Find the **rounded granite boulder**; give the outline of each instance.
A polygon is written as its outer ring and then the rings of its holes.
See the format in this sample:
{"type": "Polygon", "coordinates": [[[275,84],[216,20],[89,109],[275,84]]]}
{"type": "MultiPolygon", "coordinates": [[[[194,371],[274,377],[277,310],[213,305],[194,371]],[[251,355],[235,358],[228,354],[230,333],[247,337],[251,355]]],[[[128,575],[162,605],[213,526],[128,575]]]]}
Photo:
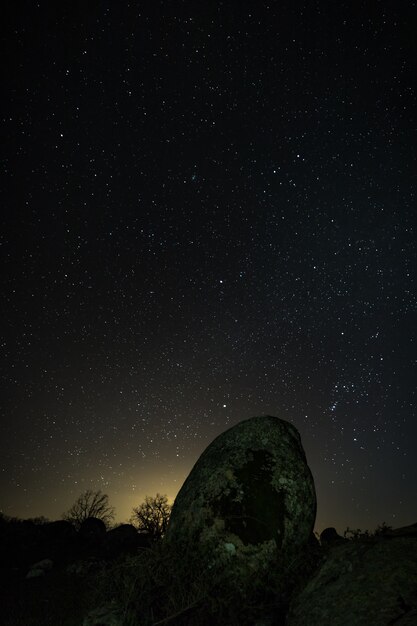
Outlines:
{"type": "Polygon", "coordinates": [[[165,540],[188,552],[197,553],[202,560],[202,566],[210,570],[228,569],[232,576],[265,571],[275,568],[285,568],[286,562],[304,546],[308,544],[314,526],[316,511],[316,498],[314,484],[297,429],[287,421],[271,416],[262,416],[245,420],[218,436],[201,455],[178,494],[174,504],[165,540]]]}
{"type": "Polygon", "coordinates": [[[415,626],[417,622],[417,538],[413,531],[413,525],[376,536],[370,536],[351,540],[331,546],[325,558],[300,593],[293,598],[286,624],[290,626],[321,626],[325,625],[338,626],[415,626]]]}

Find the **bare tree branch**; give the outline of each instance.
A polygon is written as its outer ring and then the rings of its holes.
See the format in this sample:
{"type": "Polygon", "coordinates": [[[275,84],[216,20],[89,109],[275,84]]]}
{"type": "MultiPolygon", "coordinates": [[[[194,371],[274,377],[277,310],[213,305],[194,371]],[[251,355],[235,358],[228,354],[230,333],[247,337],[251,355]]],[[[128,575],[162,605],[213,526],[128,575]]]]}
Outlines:
{"type": "Polygon", "coordinates": [[[132,516],[130,520],[133,525],[140,531],[149,533],[155,539],[161,538],[165,533],[171,513],[171,506],[168,502],[167,496],[157,493],[155,497],[146,496],[145,501],[138,507],[134,508],[132,516]]]}
{"type": "Polygon", "coordinates": [[[108,527],[115,517],[115,509],[109,503],[107,494],[104,494],[100,491],[87,490],[83,494],[82,493],[68,511],[62,515],[62,518],[72,523],[78,528],[84,520],[91,516],[102,520],[108,527]]]}

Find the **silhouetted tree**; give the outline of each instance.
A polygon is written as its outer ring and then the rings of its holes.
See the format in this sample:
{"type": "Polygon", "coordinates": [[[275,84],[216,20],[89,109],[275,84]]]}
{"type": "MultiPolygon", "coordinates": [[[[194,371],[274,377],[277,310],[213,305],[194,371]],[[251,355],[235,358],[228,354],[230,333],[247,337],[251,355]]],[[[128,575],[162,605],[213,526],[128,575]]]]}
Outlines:
{"type": "Polygon", "coordinates": [[[81,494],[68,511],[62,515],[62,518],[72,523],[78,529],[83,521],[92,517],[100,519],[108,527],[115,517],[115,508],[109,504],[108,495],[99,491],[88,490],[81,494]]]}
{"type": "Polygon", "coordinates": [[[145,501],[136,508],[133,509],[133,513],[130,521],[139,531],[149,533],[153,539],[160,539],[164,534],[166,530],[170,516],[172,507],[168,502],[167,496],[157,493],[155,497],[146,496],[145,501]]]}

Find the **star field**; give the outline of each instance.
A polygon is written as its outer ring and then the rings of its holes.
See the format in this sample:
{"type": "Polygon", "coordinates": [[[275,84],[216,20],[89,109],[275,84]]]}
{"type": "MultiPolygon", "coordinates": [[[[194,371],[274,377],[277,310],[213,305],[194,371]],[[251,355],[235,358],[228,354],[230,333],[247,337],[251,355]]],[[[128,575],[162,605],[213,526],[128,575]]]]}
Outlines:
{"type": "Polygon", "coordinates": [[[417,3],[380,2],[357,9],[347,2],[262,2],[172,3],[73,3],[67,7],[39,1],[9,10],[3,53],[5,73],[1,120],[3,184],[0,243],[2,288],[1,369],[0,509],[8,515],[59,517],[85,488],[102,489],[116,508],[118,521],[125,521],[145,496],[161,492],[173,498],[202,450],[223,430],[252,415],[273,414],[293,422],[300,432],[318,492],[318,526],[373,528],[383,521],[395,527],[416,521],[416,238],[415,234],[417,154],[416,43],[412,23],[417,3]]]}

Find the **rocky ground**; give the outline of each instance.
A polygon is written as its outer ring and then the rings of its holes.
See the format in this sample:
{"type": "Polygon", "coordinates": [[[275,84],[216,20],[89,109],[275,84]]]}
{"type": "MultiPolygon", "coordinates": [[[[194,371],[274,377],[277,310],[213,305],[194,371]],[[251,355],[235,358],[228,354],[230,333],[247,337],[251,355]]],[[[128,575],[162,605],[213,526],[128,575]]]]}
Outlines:
{"type": "Polygon", "coordinates": [[[187,596],[187,584],[180,579],[186,572],[171,571],[174,562],[161,545],[144,550],[136,550],[118,559],[108,559],[91,556],[63,564],[42,563],[28,568],[1,568],[1,623],[7,626],[149,626],[153,624],[172,624],[178,626],[198,626],[212,623],[217,625],[284,626],[414,626],[417,622],[417,524],[405,528],[385,531],[375,535],[360,535],[347,541],[328,530],[322,536],[322,542],[314,545],[293,566],[292,597],[283,603],[278,593],[275,599],[268,593],[263,597],[258,595],[259,605],[254,607],[248,597],[247,606],[232,597],[222,597],[221,584],[211,590],[196,587],[193,594],[187,596]]]}
{"type": "Polygon", "coordinates": [[[217,437],[201,456],[177,496],[165,538],[152,542],[128,523],[107,531],[103,522],[94,518],[84,520],[78,530],[65,521],[36,524],[26,521],[0,519],[0,621],[6,626],[390,626],[417,626],[417,524],[394,530],[382,525],[374,534],[355,532],[343,538],[332,527],[324,530],[319,540],[313,533],[316,510],[316,498],[313,478],[309,470],[299,434],[293,425],[271,415],[245,420],[217,437]]]}

